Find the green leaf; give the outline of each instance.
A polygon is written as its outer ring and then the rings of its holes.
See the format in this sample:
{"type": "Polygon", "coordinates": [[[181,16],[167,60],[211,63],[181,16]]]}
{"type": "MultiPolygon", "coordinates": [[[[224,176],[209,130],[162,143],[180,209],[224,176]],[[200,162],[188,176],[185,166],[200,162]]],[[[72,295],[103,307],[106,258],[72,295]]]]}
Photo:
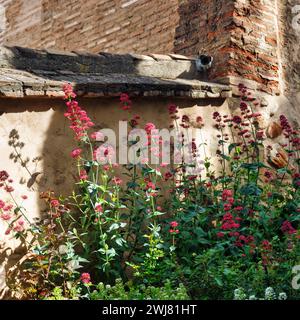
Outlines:
{"type": "Polygon", "coordinates": [[[291,171],[287,168],[280,168],[282,169],[278,169],[277,172],[278,174],[282,175],[283,174],[287,174],[285,173],[291,174],[291,171]]]}
{"type": "Polygon", "coordinates": [[[109,227],[108,232],[112,232],[111,231],[119,229],[120,225],[118,223],[114,223],[109,227]]]}
{"type": "Polygon", "coordinates": [[[248,184],[241,187],[240,192],[242,195],[259,196],[262,192],[262,190],[255,184],[248,184]]]}
{"type": "Polygon", "coordinates": [[[223,286],[223,282],[222,281],[219,277],[215,277],[215,280],[218,285],[218,286],[222,287],[223,286]]]}
{"type": "Polygon", "coordinates": [[[245,163],[241,164],[241,168],[244,168],[252,171],[255,170],[259,169],[260,168],[270,168],[270,167],[265,165],[264,163],[258,162],[256,163],[245,163]]]}
{"type": "Polygon", "coordinates": [[[117,238],[115,241],[118,245],[122,247],[125,243],[126,245],[126,241],[122,238],[117,238]]]}
{"type": "Polygon", "coordinates": [[[231,143],[228,147],[228,153],[230,154],[232,150],[236,148],[237,146],[238,148],[238,144],[236,143],[231,143]]]}
{"type": "Polygon", "coordinates": [[[201,227],[197,227],[195,230],[195,232],[197,235],[198,236],[203,237],[207,235],[207,234],[201,227]]]}
{"type": "Polygon", "coordinates": [[[220,154],[221,158],[225,159],[225,160],[229,161],[232,159],[230,157],[224,154],[220,154]]]}
{"type": "Polygon", "coordinates": [[[153,214],[153,216],[160,216],[165,214],[165,213],[157,211],[156,210],[153,214]]]}

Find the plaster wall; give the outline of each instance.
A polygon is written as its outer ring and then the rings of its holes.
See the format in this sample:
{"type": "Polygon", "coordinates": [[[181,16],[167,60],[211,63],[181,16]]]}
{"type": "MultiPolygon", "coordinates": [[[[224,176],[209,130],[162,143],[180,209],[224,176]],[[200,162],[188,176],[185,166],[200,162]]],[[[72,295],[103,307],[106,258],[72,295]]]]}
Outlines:
{"type": "MultiPolygon", "coordinates": [[[[72,138],[72,133],[68,121],[64,116],[65,108],[63,101],[59,99],[2,99],[0,101],[0,170],[6,170],[14,181],[13,185],[15,189],[14,195],[18,200],[24,193],[29,197],[23,204],[27,211],[30,219],[43,217],[48,213],[45,205],[39,198],[39,192],[53,190],[58,195],[69,195],[73,189],[76,178],[76,167],[74,161],[70,156],[70,152],[76,145],[72,138]],[[14,148],[9,144],[11,132],[17,132],[19,137],[15,142],[22,142],[24,146],[19,153],[22,160],[26,162],[25,166],[20,165],[20,158],[16,157],[14,148]]],[[[158,129],[168,128],[170,121],[167,107],[171,102],[180,106],[179,116],[188,115],[192,120],[199,116],[203,117],[205,125],[202,131],[202,136],[201,140],[207,144],[206,151],[208,157],[215,152],[217,145],[217,131],[213,128],[212,114],[215,110],[224,113],[229,113],[228,102],[223,99],[196,100],[174,99],[152,99],[138,98],[133,101],[132,114],[141,114],[141,125],[152,121],[158,129]]],[[[81,100],[80,103],[95,123],[95,129],[108,128],[114,129],[118,135],[118,121],[126,118],[126,113],[120,110],[118,98],[90,98],[81,100]]],[[[16,261],[21,257],[19,243],[11,240],[9,236],[3,236],[7,227],[0,221],[0,261],[0,288],[5,286],[5,270],[13,266],[16,261]]],[[[0,199],[9,200],[9,195],[0,190],[0,199]]]]}

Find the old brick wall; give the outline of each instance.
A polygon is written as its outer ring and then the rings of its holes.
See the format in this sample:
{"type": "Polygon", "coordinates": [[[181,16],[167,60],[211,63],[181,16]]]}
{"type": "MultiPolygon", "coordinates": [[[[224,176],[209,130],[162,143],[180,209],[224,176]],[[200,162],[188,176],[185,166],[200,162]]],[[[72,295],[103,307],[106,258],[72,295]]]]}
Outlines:
{"type": "Polygon", "coordinates": [[[0,34],[0,44],[18,45],[35,48],[52,48],[69,51],[76,50],[86,50],[92,52],[108,51],[118,53],[169,53],[173,52],[193,56],[200,52],[214,55],[214,65],[207,75],[209,80],[238,83],[240,78],[253,81],[253,88],[276,95],[280,92],[280,81],[281,55],[279,42],[284,41],[281,34],[288,34],[283,29],[284,22],[280,13],[297,1],[275,0],[118,0],[0,0],[0,5],[4,6],[4,14],[0,12],[0,28],[4,29],[0,34]]]}
{"type": "MultiPolygon", "coordinates": [[[[215,58],[214,66],[210,73],[210,79],[228,81],[228,77],[244,79],[254,81],[256,89],[275,94],[279,93],[279,52],[278,47],[279,29],[277,0],[214,0],[202,1],[192,0],[185,4],[180,6],[179,11],[182,23],[177,29],[175,44],[175,50],[179,52],[189,54],[200,48],[203,52],[213,54],[215,58]],[[184,24],[184,20],[188,21],[188,17],[190,17],[190,22],[184,24]],[[192,33],[197,30],[196,34],[192,33]],[[186,19],[182,18],[186,15],[186,19]]],[[[235,84],[239,81],[238,79],[230,83],[235,84]]]]}
{"type": "Polygon", "coordinates": [[[279,0],[278,3],[279,28],[280,30],[280,51],[282,71],[282,84],[285,94],[290,95],[297,94],[300,90],[300,38],[300,0],[279,0]]]}
{"type": "Polygon", "coordinates": [[[108,51],[120,53],[131,52],[147,52],[164,53],[173,51],[173,41],[175,34],[175,28],[178,23],[178,0],[172,0],[64,0],[1,0],[0,4],[6,8],[6,29],[2,34],[0,41],[4,44],[25,46],[35,48],[53,48],[65,50],[77,50],[81,49],[93,52],[108,51]]]}
{"type": "Polygon", "coordinates": [[[214,56],[214,61],[213,68],[209,73],[209,78],[212,79],[222,78],[228,75],[229,67],[228,63],[230,55],[228,49],[230,45],[231,33],[233,20],[234,0],[185,0],[180,2],[178,10],[180,18],[174,41],[174,51],[186,55],[193,55],[200,52],[214,56]]]}
{"type": "MultiPolygon", "coordinates": [[[[215,62],[213,68],[209,73],[210,79],[228,81],[228,77],[233,77],[245,79],[255,82],[255,88],[273,94],[279,93],[279,49],[278,45],[279,33],[279,28],[277,0],[192,0],[190,1],[183,1],[179,7],[180,22],[176,30],[175,44],[174,48],[178,53],[191,54],[195,53],[199,48],[202,52],[213,54],[215,58],[215,62]]],[[[237,83],[237,80],[231,83],[237,83]]]]}
{"type": "Polygon", "coordinates": [[[254,81],[258,84],[257,89],[271,93],[279,94],[279,60],[280,60],[278,43],[279,37],[279,32],[278,11],[277,0],[239,0],[235,2],[235,8],[233,18],[233,24],[231,34],[231,43],[229,51],[232,55],[229,64],[229,75],[238,76],[254,81]]]}

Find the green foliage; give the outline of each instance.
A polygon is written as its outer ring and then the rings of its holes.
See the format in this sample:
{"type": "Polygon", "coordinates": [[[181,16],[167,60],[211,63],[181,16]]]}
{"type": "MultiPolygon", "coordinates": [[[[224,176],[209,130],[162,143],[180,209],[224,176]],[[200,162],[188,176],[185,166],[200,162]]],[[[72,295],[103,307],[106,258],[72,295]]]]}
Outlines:
{"type": "Polygon", "coordinates": [[[265,289],[265,291],[264,298],[257,298],[255,294],[248,295],[246,294],[244,289],[241,288],[237,289],[234,290],[234,300],[286,300],[287,298],[287,296],[285,292],[281,292],[277,295],[272,287],[269,287],[265,289]]]}
{"type": "Polygon", "coordinates": [[[124,284],[121,279],[116,279],[116,282],[113,286],[100,283],[95,287],[97,288],[88,295],[91,300],[188,300],[189,297],[184,286],[181,284],[176,288],[174,288],[168,279],[161,287],[148,286],[144,285],[134,286],[132,282],[124,284]]]}
{"type": "MultiPolygon", "coordinates": [[[[25,232],[15,232],[15,237],[24,241],[30,254],[21,267],[19,287],[15,285],[15,275],[10,275],[11,290],[20,290],[27,298],[40,299],[147,299],[232,299],[235,291],[235,300],[262,297],[266,299],[285,298],[284,292],[291,299],[300,299],[300,293],[291,287],[293,265],[299,265],[300,247],[300,171],[294,164],[299,163],[299,150],[297,133],[290,130],[283,118],[281,120],[287,139],[289,159],[279,170],[267,165],[264,160],[263,133],[259,127],[259,114],[253,110],[253,102],[243,88],[240,116],[229,117],[215,112],[213,116],[218,130],[218,142],[217,158],[220,166],[214,166],[212,160],[207,155],[201,163],[200,173],[192,174],[188,172],[191,166],[182,163],[168,167],[140,163],[125,165],[121,168],[110,162],[104,165],[94,158],[99,144],[86,131],[92,124],[82,126],[80,118],[73,126],[79,149],[73,151],[79,178],[73,193],[70,197],[56,199],[54,192],[46,193],[41,196],[49,205],[49,218],[43,224],[31,224],[25,232]]],[[[68,93],[68,118],[81,117],[83,113],[68,93]]],[[[177,129],[187,125],[187,119],[178,120],[173,105],[171,115],[177,129]]],[[[197,160],[205,145],[202,141],[192,156],[197,160]]],[[[126,111],[131,104],[126,96],[121,99],[126,111]]],[[[24,214],[21,206],[15,208],[15,215],[24,214]]],[[[130,123],[134,129],[138,124],[131,119],[130,123]]],[[[131,141],[130,146],[138,142],[131,141]]],[[[154,127],[153,123],[145,126],[154,127]]]]}

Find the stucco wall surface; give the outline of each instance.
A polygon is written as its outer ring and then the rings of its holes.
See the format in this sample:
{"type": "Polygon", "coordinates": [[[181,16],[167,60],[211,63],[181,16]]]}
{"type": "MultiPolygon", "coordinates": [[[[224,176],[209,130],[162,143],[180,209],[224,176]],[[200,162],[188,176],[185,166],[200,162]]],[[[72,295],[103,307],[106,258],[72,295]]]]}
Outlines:
{"type": "MultiPolygon", "coordinates": [[[[27,210],[30,219],[43,218],[47,215],[47,207],[39,198],[39,192],[52,190],[58,195],[69,195],[73,190],[76,179],[76,166],[69,154],[76,145],[73,139],[68,120],[64,118],[65,106],[61,99],[28,99],[0,99],[0,170],[6,170],[14,181],[13,185],[15,189],[14,195],[18,199],[25,194],[29,198],[22,203],[27,210]],[[18,157],[12,143],[13,138],[15,143],[22,143],[24,147],[18,150],[18,157]],[[20,164],[21,159],[25,163],[24,167],[20,164]]],[[[212,113],[216,111],[229,113],[228,102],[223,99],[193,100],[179,99],[150,99],[140,98],[133,101],[132,114],[139,114],[141,118],[141,126],[151,121],[158,129],[168,128],[170,124],[168,109],[169,103],[174,103],[180,106],[179,116],[188,115],[193,122],[200,115],[204,120],[205,125],[202,131],[201,142],[207,143],[206,156],[213,155],[217,145],[217,131],[213,126],[212,113]]],[[[127,114],[120,110],[118,98],[104,99],[83,99],[79,102],[95,123],[95,130],[105,128],[112,128],[118,135],[118,126],[119,120],[126,119],[127,114]]],[[[5,225],[0,221],[0,241],[2,249],[0,253],[0,287],[5,286],[5,269],[13,266],[15,261],[21,257],[18,247],[18,242],[11,240],[9,236],[3,236],[6,229],[5,225]]],[[[9,200],[9,194],[1,192],[0,199],[9,200]]]]}

